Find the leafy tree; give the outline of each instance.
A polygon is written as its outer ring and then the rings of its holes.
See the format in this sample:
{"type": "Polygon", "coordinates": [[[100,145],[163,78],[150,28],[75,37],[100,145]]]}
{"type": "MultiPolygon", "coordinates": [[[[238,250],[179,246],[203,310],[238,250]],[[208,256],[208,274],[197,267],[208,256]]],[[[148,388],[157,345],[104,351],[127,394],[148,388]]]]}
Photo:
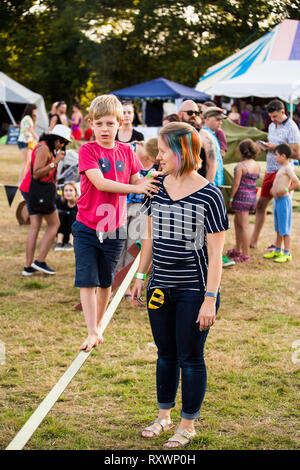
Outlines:
{"type": "Polygon", "coordinates": [[[0,4],[0,70],[32,89],[42,94],[48,104],[59,99],[66,99],[70,105],[73,99],[110,91],[161,76],[193,87],[208,67],[258,38],[285,18],[300,19],[300,0],[230,0],[207,1],[203,0],[140,0],[100,0],[42,0],[36,1],[28,0],[18,1],[2,0],[0,4]]]}

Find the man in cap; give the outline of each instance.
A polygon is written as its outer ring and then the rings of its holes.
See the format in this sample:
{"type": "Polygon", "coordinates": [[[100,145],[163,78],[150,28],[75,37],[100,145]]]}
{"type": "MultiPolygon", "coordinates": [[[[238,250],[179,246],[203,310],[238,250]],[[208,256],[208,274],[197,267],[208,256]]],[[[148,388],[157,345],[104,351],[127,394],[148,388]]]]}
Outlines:
{"type": "Polygon", "coordinates": [[[190,100],[185,100],[181,105],[178,114],[180,121],[193,125],[199,132],[201,139],[201,152],[200,156],[202,160],[202,167],[198,171],[201,175],[205,177],[209,182],[214,182],[215,177],[217,169],[216,151],[214,141],[212,137],[209,132],[201,128],[200,112],[198,106],[194,101],[190,100]]]}
{"type": "MultiPolygon", "coordinates": [[[[218,121],[219,125],[219,127],[215,132],[215,134],[219,142],[221,150],[223,160],[228,149],[226,137],[225,133],[222,128],[222,124],[223,120],[222,119],[218,121]]],[[[203,114],[209,107],[216,107],[215,103],[211,101],[207,101],[202,104],[202,108],[201,109],[203,114]]]]}
{"type": "MultiPolygon", "coordinates": [[[[213,139],[215,148],[216,155],[217,169],[214,180],[214,184],[219,187],[225,184],[225,180],[223,166],[223,160],[221,151],[221,147],[216,135],[216,131],[220,128],[222,120],[226,117],[223,113],[223,111],[221,108],[214,106],[207,106],[203,114],[204,121],[204,125],[202,129],[210,133],[213,139]]],[[[228,267],[233,265],[236,263],[232,260],[229,260],[224,254],[222,258],[223,262],[223,267],[228,267]]]]}

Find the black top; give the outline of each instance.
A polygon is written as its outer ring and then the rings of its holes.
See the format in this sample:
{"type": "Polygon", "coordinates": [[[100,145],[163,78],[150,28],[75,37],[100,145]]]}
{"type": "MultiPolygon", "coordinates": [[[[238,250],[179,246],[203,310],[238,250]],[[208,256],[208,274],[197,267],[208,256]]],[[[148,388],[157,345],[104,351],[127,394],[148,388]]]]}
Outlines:
{"type": "Polygon", "coordinates": [[[49,126],[52,118],[52,117],[56,116],[57,117],[57,121],[55,125],[62,124],[62,122],[59,115],[55,113],[55,114],[48,113],[50,114],[48,114],[49,118],[49,126]]]}
{"type": "Polygon", "coordinates": [[[215,233],[229,229],[229,224],[224,201],[221,191],[211,183],[188,196],[176,201],[172,200],[164,186],[164,176],[156,178],[161,181],[158,193],[152,198],[147,196],[141,210],[152,218],[153,228],[153,259],[152,270],[148,286],[152,288],[167,288],[174,287],[205,292],[206,287],[208,264],[207,241],[206,237],[207,233],[215,233]]]}
{"type": "Polygon", "coordinates": [[[206,178],[207,167],[206,158],[206,153],[203,147],[201,147],[200,157],[202,161],[202,163],[201,168],[198,169],[198,173],[202,176],[206,178]]]}
{"type": "Polygon", "coordinates": [[[69,213],[74,212],[76,215],[78,210],[77,205],[76,205],[73,207],[69,207],[69,206],[66,200],[64,200],[60,197],[58,197],[56,201],[56,206],[59,212],[65,212],[69,213]]]}
{"type": "MultiPolygon", "coordinates": [[[[129,143],[135,141],[144,141],[144,136],[143,134],[139,132],[134,129],[133,129],[131,137],[127,142],[122,141],[120,142],[129,143]]],[[[116,139],[118,141],[120,141],[118,137],[118,133],[117,132],[116,139]]]]}

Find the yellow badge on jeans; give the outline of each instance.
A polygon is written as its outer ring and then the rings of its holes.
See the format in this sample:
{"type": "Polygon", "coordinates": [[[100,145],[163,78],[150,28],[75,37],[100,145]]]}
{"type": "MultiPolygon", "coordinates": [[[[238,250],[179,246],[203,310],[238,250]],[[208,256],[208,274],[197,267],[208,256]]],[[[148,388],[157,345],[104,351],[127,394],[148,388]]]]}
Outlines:
{"type": "Polygon", "coordinates": [[[161,307],[164,303],[164,293],[159,289],[155,289],[149,301],[148,306],[151,309],[157,309],[161,307]]]}

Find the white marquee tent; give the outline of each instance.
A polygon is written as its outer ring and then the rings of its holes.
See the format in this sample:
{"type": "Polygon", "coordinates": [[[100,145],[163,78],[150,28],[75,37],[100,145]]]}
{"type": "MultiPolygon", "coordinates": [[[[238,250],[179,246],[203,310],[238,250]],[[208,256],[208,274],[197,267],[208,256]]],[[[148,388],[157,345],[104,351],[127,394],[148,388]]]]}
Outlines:
{"type": "Polygon", "coordinates": [[[299,86],[298,80],[300,79],[299,67],[300,59],[300,20],[286,19],[270,31],[257,40],[218,63],[208,69],[198,82],[196,89],[211,94],[235,97],[255,96],[268,98],[277,96],[289,102],[297,97],[299,86]]]}
{"type": "Polygon", "coordinates": [[[36,104],[37,108],[37,115],[36,130],[39,135],[48,130],[48,118],[43,97],[39,94],[35,93],[14,80],[10,78],[6,75],[0,71],[0,103],[3,103],[8,114],[13,124],[15,124],[15,120],[10,111],[8,104],[11,103],[29,103],[36,104]]]}
{"type": "Polygon", "coordinates": [[[274,97],[278,97],[292,105],[295,100],[300,97],[300,60],[288,60],[286,61],[271,61],[265,62],[257,66],[248,72],[235,78],[219,82],[212,86],[212,94],[217,95],[228,96],[234,98],[239,98],[253,96],[265,98],[274,97]]]}

